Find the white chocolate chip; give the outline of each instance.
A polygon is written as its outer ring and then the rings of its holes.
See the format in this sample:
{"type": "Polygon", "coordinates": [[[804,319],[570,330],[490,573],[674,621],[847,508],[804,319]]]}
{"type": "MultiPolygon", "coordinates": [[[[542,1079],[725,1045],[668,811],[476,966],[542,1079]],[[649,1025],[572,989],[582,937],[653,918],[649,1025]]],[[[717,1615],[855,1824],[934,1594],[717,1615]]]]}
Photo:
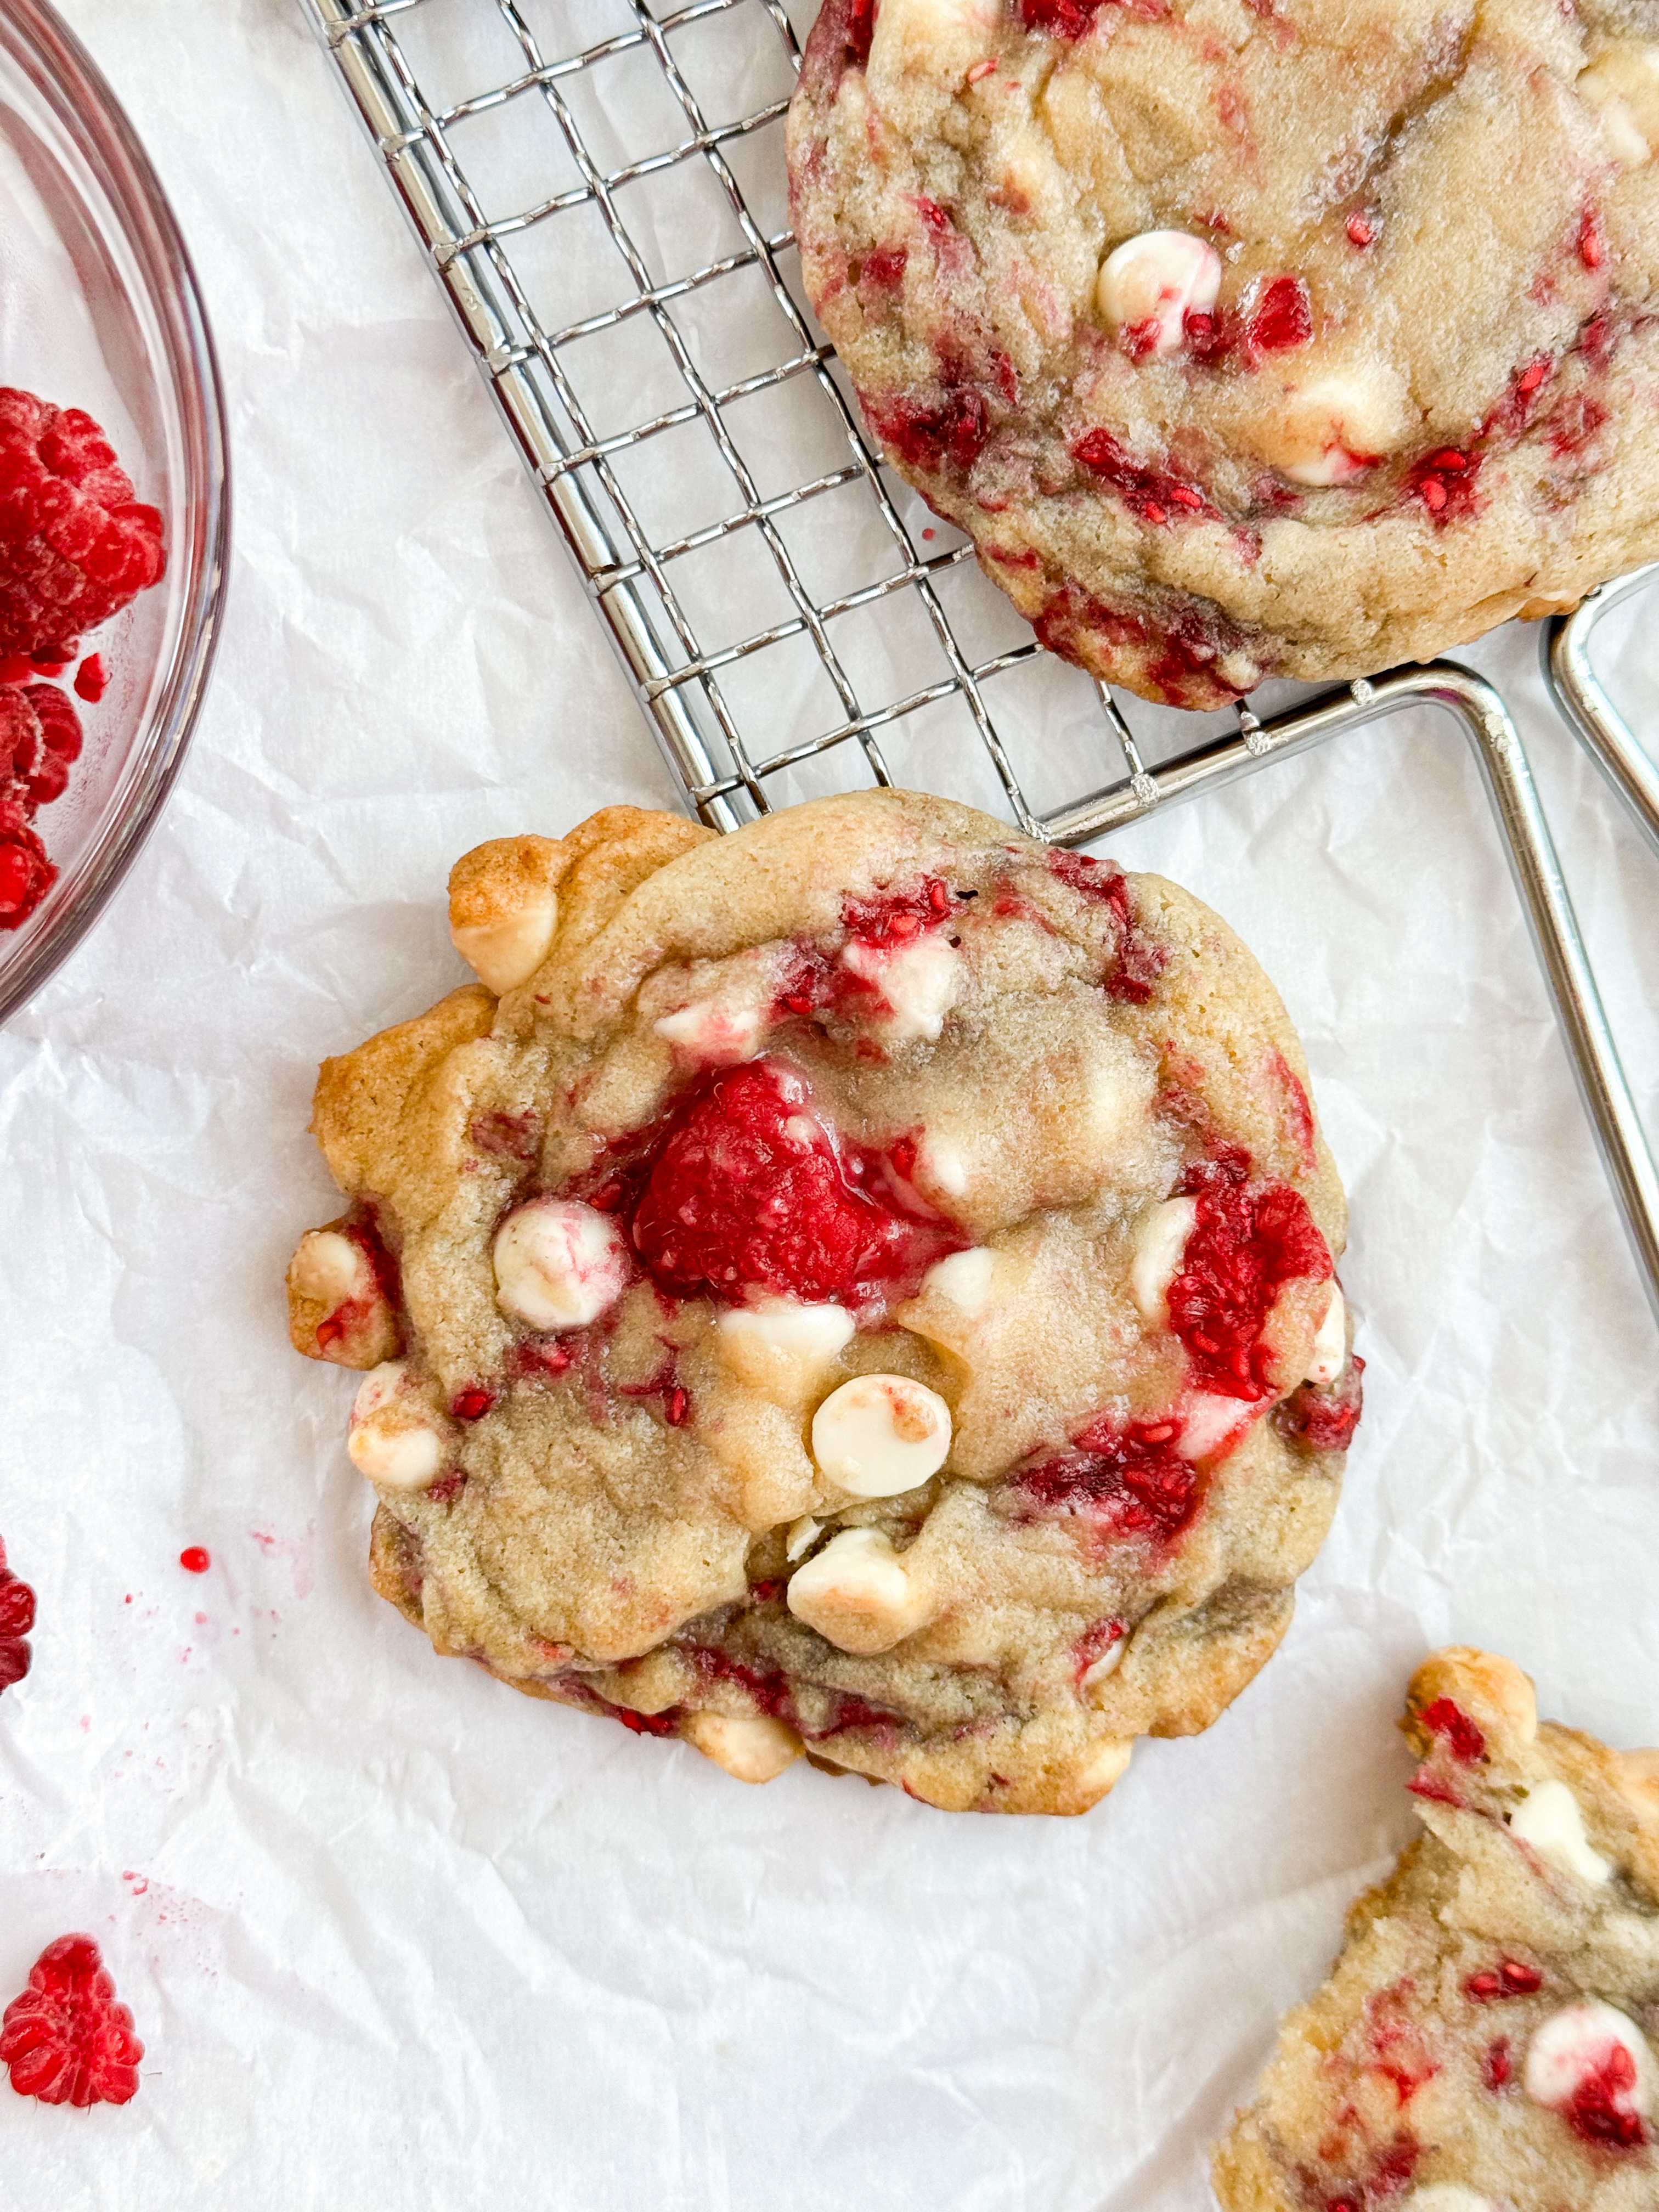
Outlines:
{"type": "Polygon", "coordinates": [[[1195,1393],[1183,1404],[1181,1431],[1174,1444],[1178,1455],[1192,1463],[1216,1455],[1224,1448],[1231,1449],[1259,1411],[1252,1403],[1218,1395],[1195,1393]]]}
{"type": "Polygon", "coordinates": [[[1501,2212],[1495,2201],[1457,2183],[1435,2183],[1416,2189],[1406,2200],[1401,2212],[1501,2212]]]}
{"type": "Polygon", "coordinates": [[[1253,427],[1252,440],[1263,456],[1291,480],[1316,488],[1345,482],[1395,448],[1408,428],[1404,384],[1395,373],[1380,362],[1329,371],[1264,396],[1265,416],[1253,427]]]}
{"type": "Polygon", "coordinates": [[[1340,1288],[1333,1279],[1328,1301],[1315,1337],[1310,1362],[1304,1377],[1307,1382],[1324,1387],[1335,1382],[1342,1371],[1346,1358],[1346,1304],[1340,1288]]]}
{"type": "Polygon", "coordinates": [[[780,1297],[761,1298],[750,1306],[728,1309],[721,1313],[716,1323],[717,1342],[723,1364],[744,1382],[781,1401],[805,1399],[856,1332],[854,1318],[843,1307],[831,1304],[809,1305],[780,1297]]]}
{"type": "Polygon", "coordinates": [[[694,1002],[653,1024],[654,1032],[672,1045],[701,1061],[711,1064],[736,1064],[756,1056],[763,1022],[759,1008],[723,1006],[714,999],[694,1002]]]}
{"type": "Polygon", "coordinates": [[[775,1778],[799,1756],[805,1748],[800,1738],[781,1721],[764,1716],[728,1716],[701,1711],[682,1723],[682,1735],[692,1746],[735,1778],[749,1784],[763,1784],[775,1778]]]}
{"type": "Polygon", "coordinates": [[[1599,111],[1604,134],[1614,158],[1625,166],[1640,166],[1659,150],[1659,44],[1630,40],[1609,45],[1577,79],[1577,91],[1599,111]]]}
{"type": "Polygon", "coordinates": [[[1581,1806],[1566,1783],[1552,1778],[1530,1789],[1510,1818],[1510,1832],[1527,1844],[1545,1861],[1595,1887],[1607,1882],[1613,1871],[1612,1863],[1594,1849],[1587,1838],[1581,1806]]]}
{"type": "Polygon", "coordinates": [[[1197,1201],[1189,1196],[1164,1200],[1149,1210],[1136,1237],[1131,1268],[1131,1286],[1135,1303],[1147,1320],[1167,1322],[1167,1296],[1197,1218],[1197,1201]]]}
{"type": "Polygon", "coordinates": [[[628,1279],[627,1248],[616,1222],[580,1201],[549,1198],[534,1199],[508,1215],[496,1233],[493,1250],[498,1304],[503,1312],[543,1331],[584,1327],[608,1309],[619,1297],[628,1279]]]}
{"type": "Polygon", "coordinates": [[[920,1155],[922,1169],[947,1196],[960,1197],[966,1192],[968,1182],[967,1166],[960,1150],[951,1142],[929,1132],[924,1136],[920,1155]]]}
{"type": "Polygon", "coordinates": [[[406,1361],[385,1361],[366,1376],[357,1392],[351,1412],[347,1448],[353,1462],[369,1480],[388,1487],[413,1490],[425,1487],[438,1474],[445,1456],[445,1432],[417,1393],[406,1361]]]}
{"type": "Polygon", "coordinates": [[[1569,2005],[1552,2014],[1534,2033],[1528,2045],[1523,2071],[1525,2094],[1534,2104],[1556,2112],[1571,2107],[1582,2088],[1606,2069],[1616,2046],[1624,2048],[1633,2063],[1636,2078],[1631,2088],[1613,2096],[1615,2111],[1645,2118],[1652,2105],[1655,2063],[1645,2039],[1626,2014],[1602,2001],[1587,2000],[1569,2005]]]}
{"type": "Polygon", "coordinates": [[[1151,1069],[1128,1050],[1091,1054],[1085,1070],[1082,1103],[1070,1133],[1097,1164],[1101,1181],[1109,1180],[1113,1168],[1141,1143],[1153,1088],[1151,1069]]]}
{"type": "Polygon", "coordinates": [[[893,1042],[938,1041],[945,1016],[962,988],[963,968],[959,955],[946,939],[935,932],[924,934],[891,951],[854,939],[840,955],[842,966],[878,991],[885,1005],[887,1032],[893,1042]]]}
{"type": "Polygon", "coordinates": [[[922,1292],[947,1298],[965,1317],[976,1318],[983,1313],[989,1301],[997,1255],[989,1248],[977,1247],[948,1255],[928,1269],[921,1281],[922,1292]]]}
{"type": "Polygon", "coordinates": [[[452,927],[451,935],[457,951],[489,990],[499,997],[527,980],[543,961],[552,941],[556,915],[556,896],[550,888],[539,892],[517,910],[486,923],[452,927]]]}
{"type": "Polygon", "coordinates": [[[866,1656],[887,1650],[923,1624],[929,1610],[926,1591],[916,1587],[887,1537],[877,1528],[846,1528],[796,1571],[787,1589],[787,1603],[793,1614],[842,1650],[866,1656]]]}
{"type": "Polygon", "coordinates": [[[336,1231],[313,1231],[302,1237],[290,1264],[288,1281],[297,1296],[333,1306],[354,1296],[362,1297],[373,1287],[373,1274],[366,1255],[356,1243],[336,1231]]]}
{"type": "Polygon", "coordinates": [[[1160,230],[1144,233],[1118,246],[1103,263],[1097,283],[1097,301],[1103,319],[1112,331],[1156,325],[1142,356],[1165,356],[1184,345],[1186,314],[1207,313],[1215,307],[1222,271],[1220,258],[1206,243],[1182,231],[1160,230]]]}
{"type": "Polygon", "coordinates": [[[1080,1691],[1086,1694],[1108,1680],[1119,1667],[1127,1648],[1127,1636],[1119,1635],[1081,1674],[1079,1685],[1080,1691]]]}
{"type": "Polygon", "coordinates": [[[819,1407],[811,1423],[811,1454],[826,1480],[842,1492],[864,1499],[902,1495],[931,1478],[944,1463],[951,1445],[951,1419],[949,1407],[938,1394],[910,1378],[897,1375],[873,1374],[856,1376],[833,1391],[819,1407]]]}
{"type": "Polygon", "coordinates": [[[804,1556],[822,1532],[823,1523],[810,1515],[801,1516],[790,1525],[786,1536],[786,1560],[792,1565],[804,1556]]]}

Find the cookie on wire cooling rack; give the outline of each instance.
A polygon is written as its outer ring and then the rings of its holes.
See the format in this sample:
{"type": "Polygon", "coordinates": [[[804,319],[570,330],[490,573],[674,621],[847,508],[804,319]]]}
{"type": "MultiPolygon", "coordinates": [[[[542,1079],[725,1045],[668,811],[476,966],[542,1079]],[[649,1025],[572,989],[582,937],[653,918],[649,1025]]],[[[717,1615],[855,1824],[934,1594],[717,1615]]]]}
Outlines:
{"type": "Polygon", "coordinates": [[[1351,678],[1474,638],[1508,617],[1568,609],[1592,586],[1659,553],[1659,11],[1639,0],[827,0],[807,46],[787,133],[792,196],[806,290],[857,386],[865,417],[891,462],[975,542],[981,564],[1054,650],[1149,697],[1192,708],[1224,704],[1266,677],[1351,678]]]}
{"type": "Polygon", "coordinates": [[[1332,1261],[1343,1248],[1345,1202],[1309,1100],[1304,1057],[1273,989],[1226,925],[1173,884],[1014,839],[992,818],[934,799],[883,791],[811,803],[720,838],[674,816],[611,809],[558,841],[527,836],[470,853],[451,877],[454,941],[482,980],[322,1068],[313,1127],[350,1210],[301,1242],[289,1275],[293,1342],[308,1355],[363,1369],[347,1449],[375,1487],[374,1583],[443,1651],[468,1655],[517,1687],[690,1742],[744,1780],[769,1779],[803,1751],[946,1808],[1078,1812],[1106,1793],[1139,1735],[1204,1729],[1274,1650],[1333,1510],[1360,1392],[1332,1261]]]}
{"type": "Polygon", "coordinates": [[[1537,1720],[1532,1683],[1510,1662],[1468,1648],[1433,1653],[1412,1679],[1404,1728],[1423,1762],[1409,1785],[1425,1829],[1387,1881],[1351,1908],[1347,1945],[1321,1994],[1288,2015],[1256,2098],[1216,2154],[1215,2185],[1223,2212],[1651,2212],[1659,2189],[1659,1751],[1615,1753],[1585,1735],[1537,1720]]]}

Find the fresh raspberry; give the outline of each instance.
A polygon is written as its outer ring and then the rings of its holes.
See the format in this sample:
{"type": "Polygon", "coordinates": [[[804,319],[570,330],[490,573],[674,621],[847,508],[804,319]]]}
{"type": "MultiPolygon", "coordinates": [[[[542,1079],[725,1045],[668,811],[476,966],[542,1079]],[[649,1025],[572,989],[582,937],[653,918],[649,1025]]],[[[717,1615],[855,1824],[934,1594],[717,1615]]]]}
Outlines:
{"type": "Polygon", "coordinates": [[[0,1692],[21,1680],[29,1671],[32,1656],[27,1638],[34,1623],[36,1601],[34,1590],[7,1568],[3,1541],[0,1541],[0,1692]]]}
{"type": "Polygon", "coordinates": [[[27,1989],[8,2006],[0,2024],[0,2062],[9,2065],[13,2090],[44,2102],[88,2106],[96,2102],[126,2103],[139,2087],[137,2067],[143,2054],[130,2009],[117,2001],[112,1980],[102,1964],[97,1945],[88,1935],[68,1935],[49,1945],[32,1968],[27,1989]]]}
{"type": "Polygon", "coordinates": [[[0,688],[0,792],[29,813],[60,797],[68,784],[70,766],[80,757],[83,736],[78,716],[69,699],[53,685],[38,682],[0,688]]]}
{"type": "Polygon", "coordinates": [[[1206,1391],[1252,1401],[1271,1395],[1271,1353],[1260,1334],[1279,1288],[1291,1279],[1327,1280],[1333,1271],[1329,1251],[1302,1197],[1285,1184],[1250,1190],[1248,1157],[1231,1154],[1196,1167],[1185,1179],[1184,1192],[1197,1200],[1196,1220],[1167,1297],[1171,1324],[1185,1346],[1194,1380],[1206,1391]]]}
{"type": "Polygon", "coordinates": [[[22,805],[0,793],[0,930],[18,928],[34,912],[57,879],[58,870],[47,857],[44,845],[31,827],[22,805]]]}
{"type": "Polygon", "coordinates": [[[77,696],[88,703],[95,704],[100,701],[107,686],[107,672],[101,654],[94,653],[82,661],[74,678],[74,689],[77,696]]]}
{"type": "Polygon", "coordinates": [[[99,426],[82,410],[61,410],[22,390],[0,388],[0,653],[34,653],[54,647],[68,660],[77,633],[103,622],[159,580],[165,566],[161,515],[156,509],[136,502],[133,486],[99,426]]]}
{"type": "Polygon", "coordinates": [[[911,1218],[860,1185],[874,1178],[880,1158],[838,1144],[813,1113],[803,1079],[781,1066],[758,1061],[718,1076],[680,1109],[657,1152],[631,1221],[631,1238],[641,1264],[660,1287],[673,1294],[738,1302],[750,1288],[815,1302],[864,1302],[901,1284],[910,1287],[931,1263],[964,1241],[948,1229],[911,1218]]]}

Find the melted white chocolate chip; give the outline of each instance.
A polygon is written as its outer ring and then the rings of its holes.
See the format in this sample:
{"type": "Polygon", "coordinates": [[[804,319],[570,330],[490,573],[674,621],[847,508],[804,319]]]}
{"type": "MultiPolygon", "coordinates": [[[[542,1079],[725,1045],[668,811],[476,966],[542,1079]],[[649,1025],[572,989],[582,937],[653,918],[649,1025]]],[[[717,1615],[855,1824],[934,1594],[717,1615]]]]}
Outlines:
{"type": "Polygon", "coordinates": [[[486,923],[453,926],[451,934],[456,950],[489,990],[499,997],[529,979],[545,957],[552,940],[556,918],[556,896],[550,887],[535,894],[516,910],[486,923]]]}
{"type": "Polygon", "coordinates": [[[1206,313],[1215,307],[1223,268],[1218,256],[1205,241],[1177,230],[1146,231],[1119,245],[1103,263],[1097,283],[1097,301],[1103,319],[1110,331],[1143,330],[1148,343],[1140,349],[1142,357],[1161,357],[1178,350],[1185,343],[1185,319],[1188,313],[1206,313]]]}
{"type": "Polygon", "coordinates": [[[1659,149],[1659,44],[1632,40],[1609,45],[1578,78],[1577,89],[1599,112],[1604,136],[1615,159],[1625,167],[1642,166],[1659,149]]]}
{"type": "Polygon", "coordinates": [[[980,1317],[989,1304],[997,1255],[988,1247],[976,1247],[951,1255],[933,1265],[922,1277],[922,1291],[946,1298],[965,1316],[971,1319],[980,1317]]]}
{"type": "Polygon", "coordinates": [[[714,999],[693,1002],[653,1023],[654,1033],[702,1063],[730,1065],[752,1059],[758,1050],[763,1021],[760,1010],[751,1006],[725,1006],[714,999]]]}
{"type": "Polygon", "coordinates": [[[1645,2118],[1652,2106],[1654,2062],[1645,2039],[1626,2014],[1601,2000],[1585,2000],[1565,2007],[1550,2016],[1534,2033],[1527,2049],[1522,2082],[1528,2099],[1546,2109],[1559,2111],[1571,2107],[1584,2086],[1606,2069],[1616,2047],[1628,2052],[1636,2073],[1632,2087],[1613,2096],[1615,2110],[1645,2118]]]}
{"type": "Polygon", "coordinates": [[[1316,1334],[1311,1358],[1304,1379],[1316,1385],[1328,1386],[1338,1379],[1346,1361],[1346,1304],[1340,1288],[1333,1279],[1327,1307],[1316,1334]]]}
{"type": "Polygon", "coordinates": [[[385,1361],[367,1374],[356,1395],[350,1416],[347,1449],[354,1463],[369,1480],[393,1489],[423,1489],[436,1477],[445,1460],[446,1431],[416,1391],[406,1361],[385,1361]]]}
{"type": "Polygon", "coordinates": [[[492,1251],[498,1304],[503,1312],[540,1330],[563,1330],[587,1325],[614,1304],[627,1284],[629,1261],[621,1231],[612,1219],[578,1200],[539,1197],[511,1212],[497,1231],[492,1251]]]}
{"type": "Polygon", "coordinates": [[[334,1306],[351,1297],[360,1297],[373,1287],[373,1276],[366,1256],[353,1241],[336,1231],[313,1231],[301,1239],[289,1267],[289,1281],[298,1296],[334,1306]]]}
{"type": "Polygon", "coordinates": [[[1137,1234],[1131,1266],[1131,1289],[1137,1305],[1148,1321],[1167,1322],[1167,1296],[1197,1218],[1197,1201],[1190,1197],[1175,1197],[1151,1207],[1137,1234]]]}
{"type": "Polygon", "coordinates": [[[917,1587],[888,1538],[878,1528],[855,1528],[843,1530],[796,1571],[787,1587],[787,1601],[790,1612],[841,1650],[868,1656],[888,1650],[925,1623],[930,1610],[927,1591],[917,1587]]]}
{"type": "Polygon", "coordinates": [[[1552,1778],[1530,1789],[1510,1818],[1510,1832],[1528,1844],[1547,1862],[1595,1887],[1607,1882],[1613,1871],[1612,1863],[1594,1849],[1587,1838],[1581,1806],[1566,1784],[1552,1778]]]}
{"type": "Polygon", "coordinates": [[[805,1397],[856,1332],[853,1315],[836,1304],[805,1304],[781,1297],[764,1297],[748,1306],[722,1311],[715,1325],[721,1362],[741,1379],[781,1402],[805,1397]]]}
{"type": "Polygon", "coordinates": [[[928,1480],[945,1462],[952,1440],[950,1407],[938,1394],[910,1378],[898,1375],[874,1374],[856,1376],[833,1391],[817,1410],[811,1429],[812,1455],[824,1479],[839,1491],[863,1499],[900,1495],[928,1480]]]}
{"type": "Polygon", "coordinates": [[[805,1747],[799,1737],[781,1722],[766,1716],[728,1716],[704,1711],[692,1714],[682,1724],[682,1735],[693,1747],[736,1779],[757,1785],[774,1779],[801,1754],[805,1747]]]}
{"type": "Polygon", "coordinates": [[[948,941],[936,933],[927,933],[891,951],[855,939],[846,945],[841,956],[842,965],[879,992],[885,1010],[884,1028],[891,1042],[938,1041],[945,1016],[961,990],[963,972],[960,957],[948,941]]]}

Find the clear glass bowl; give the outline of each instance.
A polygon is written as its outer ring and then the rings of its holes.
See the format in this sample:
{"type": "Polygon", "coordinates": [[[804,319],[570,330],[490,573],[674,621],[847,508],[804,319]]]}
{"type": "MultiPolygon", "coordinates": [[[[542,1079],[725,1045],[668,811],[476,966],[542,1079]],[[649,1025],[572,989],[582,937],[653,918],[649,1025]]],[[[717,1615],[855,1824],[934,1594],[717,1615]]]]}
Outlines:
{"type": "Polygon", "coordinates": [[[229,511],[223,410],[213,348],[192,269],[173,214],[135,132],[85,51],[42,0],[0,0],[0,382],[91,413],[107,432],[142,500],[162,513],[168,568],[161,582],[82,642],[102,655],[110,681],[98,704],[77,702],[86,743],[64,796],[41,809],[34,824],[60,874],[43,903],[20,929],[0,933],[0,1020],[15,1012],[60,963],[94,921],[157,817],[183,757],[205,686],[217,636],[225,580],[229,511]]]}

